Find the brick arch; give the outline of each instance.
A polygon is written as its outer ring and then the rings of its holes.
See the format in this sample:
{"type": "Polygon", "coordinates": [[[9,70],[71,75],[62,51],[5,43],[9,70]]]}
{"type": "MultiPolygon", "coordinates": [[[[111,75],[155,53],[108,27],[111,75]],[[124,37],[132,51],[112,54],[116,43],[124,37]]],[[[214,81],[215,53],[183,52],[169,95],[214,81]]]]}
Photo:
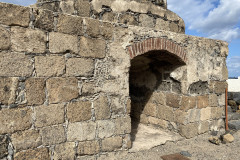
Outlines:
{"type": "Polygon", "coordinates": [[[177,44],[169,40],[162,38],[149,38],[141,42],[135,43],[132,45],[128,47],[128,51],[131,59],[132,59],[137,56],[141,55],[150,51],[159,50],[164,50],[169,52],[175,55],[181,61],[186,64],[187,58],[186,53],[184,49],[184,48],[177,44]]]}

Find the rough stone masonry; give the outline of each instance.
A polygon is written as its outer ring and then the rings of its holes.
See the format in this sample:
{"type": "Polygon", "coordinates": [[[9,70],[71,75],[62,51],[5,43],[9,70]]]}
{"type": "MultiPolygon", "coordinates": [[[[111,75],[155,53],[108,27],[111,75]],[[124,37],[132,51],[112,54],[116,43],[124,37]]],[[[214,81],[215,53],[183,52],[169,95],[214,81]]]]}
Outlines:
{"type": "Polygon", "coordinates": [[[38,0],[37,5],[25,7],[0,2],[0,159],[28,160],[65,159],[94,159],[104,153],[131,149],[131,133],[133,122],[146,124],[180,133],[184,138],[190,138],[212,130],[218,130],[223,127],[224,107],[224,91],[227,86],[228,72],[226,66],[226,58],[228,54],[228,44],[222,41],[184,35],[185,29],[184,21],[176,14],[168,10],[166,0],[42,0],[38,0]]]}

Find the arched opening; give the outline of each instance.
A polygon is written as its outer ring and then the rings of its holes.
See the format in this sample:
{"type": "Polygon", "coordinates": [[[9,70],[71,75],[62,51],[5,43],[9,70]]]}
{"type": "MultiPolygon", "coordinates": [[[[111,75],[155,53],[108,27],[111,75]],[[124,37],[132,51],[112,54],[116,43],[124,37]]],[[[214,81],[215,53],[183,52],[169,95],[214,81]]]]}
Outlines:
{"type": "MultiPolygon", "coordinates": [[[[170,129],[168,124],[172,122],[174,118],[174,109],[166,105],[166,94],[181,94],[181,82],[174,79],[170,76],[171,72],[180,66],[186,64],[177,55],[165,50],[153,50],[137,56],[132,59],[131,62],[129,82],[131,102],[131,120],[132,126],[131,139],[135,148],[134,144],[138,135],[143,134],[147,136],[148,132],[152,132],[152,136],[156,135],[154,129],[164,128],[165,129],[170,129]],[[153,127],[153,131],[151,128],[146,128],[144,127],[149,126],[153,127]],[[144,129],[149,131],[142,131],[140,127],[144,129]]],[[[149,137],[142,143],[146,146],[149,137]]],[[[150,139],[150,143],[155,143],[155,140],[151,141],[150,139]]],[[[138,141],[138,145],[142,145],[138,141]]],[[[151,136],[151,133],[148,135],[151,136]]]]}

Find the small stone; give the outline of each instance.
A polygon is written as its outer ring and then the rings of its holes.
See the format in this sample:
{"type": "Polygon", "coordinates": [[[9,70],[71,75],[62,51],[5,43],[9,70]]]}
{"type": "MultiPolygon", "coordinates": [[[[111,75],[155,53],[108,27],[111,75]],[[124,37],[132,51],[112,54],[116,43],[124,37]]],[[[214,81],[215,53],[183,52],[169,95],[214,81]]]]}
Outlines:
{"type": "Polygon", "coordinates": [[[229,133],[228,133],[224,135],[222,135],[222,139],[224,143],[232,143],[234,141],[234,137],[229,133]]]}
{"type": "Polygon", "coordinates": [[[187,157],[192,157],[192,155],[187,151],[181,151],[180,154],[187,157]]]}
{"type": "Polygon", "coordinates": [[[219,138],[217,137],[210,137],[209,140],[209,142],[214,143],[212,144],[220,145],[221,142],[219,138]]]}
{"type": "Polygon", "coordinates": [[[233,107],[237,106],[236,102],[233,100],[228,100],[228,105],[232,107],[233,107]]]}
{"type": "Polygon", "coordinates": [[[8,143],[7,136],[0,135],[0,159],[3,158],[8,155],[8,143]]]}

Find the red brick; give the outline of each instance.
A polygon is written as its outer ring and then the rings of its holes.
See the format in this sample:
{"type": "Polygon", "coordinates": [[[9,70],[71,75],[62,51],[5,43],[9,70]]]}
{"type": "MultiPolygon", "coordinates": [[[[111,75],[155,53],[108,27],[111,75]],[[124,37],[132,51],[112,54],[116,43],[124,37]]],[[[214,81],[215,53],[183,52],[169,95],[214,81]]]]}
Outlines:
{"type": "Polygon", "coordinates": [[[140,54],[141,54],[145,53],[143,51],[143,42],[141,42],[140,45],[140,54]]]}
{"type": "Polygon", "coordinates": [[[161,39],[159,38],[158,37],[157,42],[156,49],[159,50],[161,49],[161,39]]]}
{"type": "Polygon", "coordinates": [[[130,45],[128,48],[129,53],[131,60],[133,58],[132,47],[130,45]]]}

